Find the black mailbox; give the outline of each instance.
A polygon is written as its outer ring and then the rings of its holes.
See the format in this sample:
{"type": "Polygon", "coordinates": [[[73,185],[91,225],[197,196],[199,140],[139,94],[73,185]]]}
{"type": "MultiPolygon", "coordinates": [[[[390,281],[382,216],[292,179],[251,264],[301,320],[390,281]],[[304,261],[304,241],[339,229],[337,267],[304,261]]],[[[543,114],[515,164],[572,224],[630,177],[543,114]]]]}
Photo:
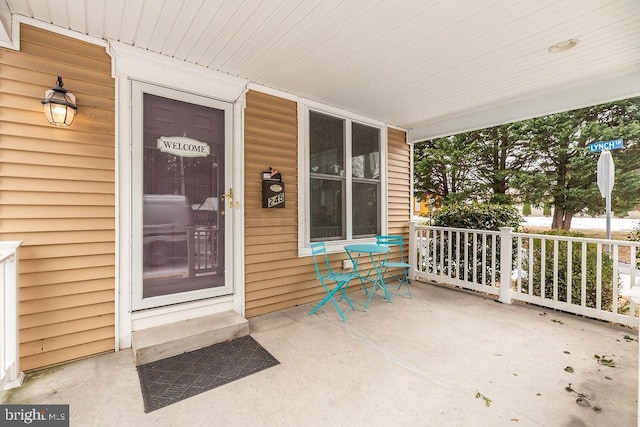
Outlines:
{"type": "Polygon", "coordinates": [[[262,208],[285,208],[285,185],[281,178],[281,174],[271,168],[269,172],[263,172],[262,191],[262,208]]]}

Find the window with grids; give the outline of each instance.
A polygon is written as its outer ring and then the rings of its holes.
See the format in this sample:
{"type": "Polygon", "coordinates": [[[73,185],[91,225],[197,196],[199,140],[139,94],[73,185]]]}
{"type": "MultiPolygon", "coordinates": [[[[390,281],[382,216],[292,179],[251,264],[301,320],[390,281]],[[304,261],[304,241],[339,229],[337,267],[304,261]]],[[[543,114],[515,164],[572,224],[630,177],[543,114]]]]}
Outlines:
{"type": "Polygon", "coordinates": [[[381,215],[381,174],[380,155],[381,147],[380,128],[367,125],[350,120],[309,110],[309,196],[310,226],[309,235],[311,241],[352,239],[372,237],[380,233],[381,215]]]}

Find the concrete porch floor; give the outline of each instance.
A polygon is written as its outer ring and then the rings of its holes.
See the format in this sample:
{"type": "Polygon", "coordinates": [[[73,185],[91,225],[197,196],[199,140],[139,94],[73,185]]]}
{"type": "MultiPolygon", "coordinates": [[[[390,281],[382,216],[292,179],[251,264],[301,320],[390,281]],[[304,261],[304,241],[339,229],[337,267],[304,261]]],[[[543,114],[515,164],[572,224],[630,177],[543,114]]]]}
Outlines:
{"type": "MultiPolygon", "coordinates": [[[[311,303],[250,319],[251,335],[280,361],[279,365],[145,415],[138,377],[130,350],[103,355],[28,374],[23,387],[2,393],[2,403],[69,404],[71,426],[260,426],[353,425],[384,426],[637,426],[638,404],[638,333],[632,330],[532,306],[500,304],[488,297],[422,283],[413,283],[414,300],[396,295],[392,304],[375,297],[368,311],[347,312],[347,323],[341,322],[330,303],[310,317],[311,303]],[[603,408],[600,412],[576,402],[578,395],[565,389],[570,384],[576,392],[588,394],[591,404],[603,408]],[[615,368],[599,364],[594,354],[614,360],[615,368]]],[[[357,291],[356,300],[364,295],[357,291]]]]}

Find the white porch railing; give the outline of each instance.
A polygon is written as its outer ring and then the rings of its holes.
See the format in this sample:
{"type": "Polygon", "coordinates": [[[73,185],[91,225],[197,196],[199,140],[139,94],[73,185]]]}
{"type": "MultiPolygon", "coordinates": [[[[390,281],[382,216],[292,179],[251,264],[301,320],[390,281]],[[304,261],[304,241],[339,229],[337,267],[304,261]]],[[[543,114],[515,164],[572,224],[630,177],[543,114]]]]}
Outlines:
{"type": "Polygon", "coordinates": [[[415,266],[411,274],[413,279],[433,281],[457,286],[498,296],[501,302],[508,303],[517,300],[576,314],[636,327],[639,323],[638,305],[631,299],[631,288],[640,284],[640,272],[637,268],[636,256],[639,252],[640,242],[623,241],[522,233],[515,233],[508,226],[497,231],[462,229],[418,225],[412,222],[410,230],[410,258],[415,266]]]}
{"type": "Polygon", "coordinates": [[[22,242],[0,242],[0,309],[3,309],[0,313],[0,391],[11,388],[20,386],[25,375],[19,370],[18,315],[18,248],[22,242]]]}

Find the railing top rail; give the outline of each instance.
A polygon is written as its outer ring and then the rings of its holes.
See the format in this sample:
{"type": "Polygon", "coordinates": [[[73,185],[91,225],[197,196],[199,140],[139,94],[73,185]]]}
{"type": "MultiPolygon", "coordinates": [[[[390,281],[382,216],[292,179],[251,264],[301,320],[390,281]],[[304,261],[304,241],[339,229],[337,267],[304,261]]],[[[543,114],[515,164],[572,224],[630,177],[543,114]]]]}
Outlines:
{"type": "Polygon", "coordinates": [[[593,243],[600,243],[608,245],[616,245],[624,244],[624,245],[640,247],[640,242],[624,240],[618,240],[599,238],[577,237],[561,235],[541,234],[537,234],[518,232],[512,233],[513,237],[533,238],[551,240],[593,243]]]}
{"type": "MultiPolygon", "coordinates": [[[[617,240],[600,238],[578,237],[562,235],[543,234],[537,233],[513,232],[510,234],[514,237],[530,238],[550,240],[566,241],[590,243],[599,243],[607,245],[619,245],[623,244],[629,246],[635,246],[640,248],[640,241],[617,240]]],[[[427,225],[416,224],[416,229],[430,229],[442,231],[450,231],[483,234],[494,234],[499,235],[501,231],[472,229],[450,227],[427,225]]]]}
{"type": "Polygon", "coordinates": [[[441,226],[421,225],[416,224],[416,229],[431,229],[445,231],[451,231],[471,233],[482,234],[494,234],[499,235],[501,231],[491,230],[470,229],[464,228],[445,227],[441,226]]]}

